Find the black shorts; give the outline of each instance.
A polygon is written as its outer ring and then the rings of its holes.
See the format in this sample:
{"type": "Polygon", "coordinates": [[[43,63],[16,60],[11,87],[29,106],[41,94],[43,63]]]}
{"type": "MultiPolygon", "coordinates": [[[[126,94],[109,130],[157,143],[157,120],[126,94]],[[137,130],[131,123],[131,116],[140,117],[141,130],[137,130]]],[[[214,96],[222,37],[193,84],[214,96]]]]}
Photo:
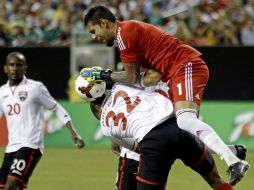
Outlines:
{"type": "Polygon", "coordinates": [[[202,175],[207,175],[211,171],[214,166],[214,161],[211,155],[207,150],[205,145],[196,137],[178,128],[175,118],[171,118],[156,127],[147,134],[139,144],[141,154],[138,174],[137,179],[141,182],[148,184],[154,185],[158,185],[165,184],[167,180],[168,174],[170,170],[172,165],[176,159],[181,159],[184,163],[186,165],[190,167],[202,175]]]}
{"type": "Polygon", "coordinates": [[[127,157],[120,157],[119,160],[118,170],[116,182],[116,190],[136,190],[137,186],[137,182],[136,178],[139,162],[135,160],[126,158],[127,157]]]}
{"type": "Polygon", "coordinates": [[[21,147],[18,151],[4,154],[4,159],[2,165],[0,169],[0,188],[5,186],[7,179],[8,178],[12,178],[17,180],[22,184],[24,188],[26,188],[28,183],[29,178],[41,157],[42,155],[39,149],[34,149],[26,147],[21,147]]]}

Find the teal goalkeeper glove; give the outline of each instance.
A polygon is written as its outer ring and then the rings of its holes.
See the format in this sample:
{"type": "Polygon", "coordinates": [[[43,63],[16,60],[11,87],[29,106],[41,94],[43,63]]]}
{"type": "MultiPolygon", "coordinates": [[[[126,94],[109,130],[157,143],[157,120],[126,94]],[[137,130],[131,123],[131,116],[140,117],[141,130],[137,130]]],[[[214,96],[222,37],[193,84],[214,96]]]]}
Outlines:
{"type": "Polygon", "coordinates": [[[92,83],[95,82],[101,81],[105,81],[108,87],[107,89],[111,88],[113,84],[113,82],[110,77],[112,70],[110,69],[103,70],[101,67],[94,67],[90,68],[84,68],[80,71],[80,75],[86,79],[87,81],[92,83]]]}
{"type": "Polygon", "coordinates": [[[101,74],[102,68],[100,67],[94,67],[90,68],[84,68],[80,71],[80,75],[83,77],[89,82],[103,81],[102,77],[101,79],[101,74]]]}

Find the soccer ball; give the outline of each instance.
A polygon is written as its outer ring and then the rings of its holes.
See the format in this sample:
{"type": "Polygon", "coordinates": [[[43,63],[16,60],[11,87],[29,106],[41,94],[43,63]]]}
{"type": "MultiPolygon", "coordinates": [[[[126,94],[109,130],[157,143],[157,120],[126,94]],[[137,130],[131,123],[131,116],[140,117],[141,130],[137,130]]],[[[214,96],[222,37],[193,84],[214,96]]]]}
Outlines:
{"type": "Polygon", "coordinates": [[[85,78],[80,75],[79,75],[75,81],[75,90],[79,96],[83,99],[87,101],[93,101],[102,96],[103,96],[106,90],[106,84],[104,81],[100,81],[88,82],[85,78]]]}

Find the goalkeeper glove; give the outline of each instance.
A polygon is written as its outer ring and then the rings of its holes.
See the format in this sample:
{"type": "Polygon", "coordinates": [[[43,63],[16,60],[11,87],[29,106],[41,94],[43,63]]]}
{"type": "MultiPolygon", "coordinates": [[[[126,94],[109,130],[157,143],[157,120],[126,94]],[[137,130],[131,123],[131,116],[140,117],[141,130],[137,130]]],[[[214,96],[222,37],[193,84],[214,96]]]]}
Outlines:
{"type": "Polygon", "coordinates": [[[84,68],[80,71],[80,75],[85,78],[88,82],[92,82],[101,81],[103,80],[100,75],[101,75],[102,68],[98,67],[93,67],[91,68],[84,68]]]}
{"type": "Polygon", "coordinates": [[[101,81],[105,81],[107,85],[107,89],[111,89],[112,85],[113,85],[113,81],[111,80],[110,76],[112,72],[112,70],[110,69],[103,70],[101,67],[93,67],[91,68],[84,68],[80,71],[80,75],[86,79],[87,81],[92,83],[95,82],[101,81]]]}

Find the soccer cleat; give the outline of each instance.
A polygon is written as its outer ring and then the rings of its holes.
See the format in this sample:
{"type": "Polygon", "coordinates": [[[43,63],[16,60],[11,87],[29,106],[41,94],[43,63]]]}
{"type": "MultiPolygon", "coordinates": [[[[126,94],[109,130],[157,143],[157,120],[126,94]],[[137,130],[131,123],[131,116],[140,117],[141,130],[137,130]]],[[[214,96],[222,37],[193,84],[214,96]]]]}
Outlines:
{"type": "Polygon", "coordinates": [[[241,179],[246,173],[250,166],[246,161],[241,160],[241,161],[238,162],[229,166],[228,173],[229,173],[231,177],[229,183],[229,184],[233,186],[241,180],[241,179]]]}
{"type": "Polygon", "coordinates": [[[247,150],[245,146],[240,144],[241,145],[235,145],[236,153],[236,155],[239,159],[244,160],[246,159],[246,156],[247,150]]]}

